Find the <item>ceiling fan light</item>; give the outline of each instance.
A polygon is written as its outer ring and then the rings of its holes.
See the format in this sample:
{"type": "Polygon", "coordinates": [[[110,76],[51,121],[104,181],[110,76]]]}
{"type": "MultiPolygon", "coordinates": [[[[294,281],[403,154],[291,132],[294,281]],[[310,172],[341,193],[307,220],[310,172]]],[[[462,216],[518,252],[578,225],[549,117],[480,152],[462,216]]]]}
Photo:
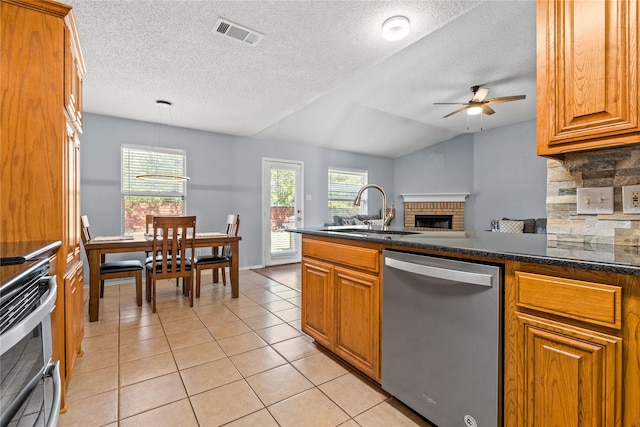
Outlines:
{"type": "Polygon", "coordinates": [[[387,40],[393,41],[403,39],[408,35],[409,31],[409,19],[404,16],[395,16],[386,20],[383,24],[382,29],[383,38],[387,40]]]}
{"type": "Polygon", "coordinates": [[[470,107],[467,111],[468,115],[477,115],[481,113],[482,111],[482,107],[478,106],[473,106],[475,107],[470,107]]]}

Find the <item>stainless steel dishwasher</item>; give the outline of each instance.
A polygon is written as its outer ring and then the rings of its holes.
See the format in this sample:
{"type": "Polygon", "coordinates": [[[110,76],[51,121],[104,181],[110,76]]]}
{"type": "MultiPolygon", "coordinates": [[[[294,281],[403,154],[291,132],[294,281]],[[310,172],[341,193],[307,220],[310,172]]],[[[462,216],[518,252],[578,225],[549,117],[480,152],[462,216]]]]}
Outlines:
{"type": "Polygon", "coordinates": [[[439,427],[495,427],[500,424],[501,390],[500,368],[501,364],[501,268],[497,266],[384,250],[382,345],[382,388],[439,427]]]}

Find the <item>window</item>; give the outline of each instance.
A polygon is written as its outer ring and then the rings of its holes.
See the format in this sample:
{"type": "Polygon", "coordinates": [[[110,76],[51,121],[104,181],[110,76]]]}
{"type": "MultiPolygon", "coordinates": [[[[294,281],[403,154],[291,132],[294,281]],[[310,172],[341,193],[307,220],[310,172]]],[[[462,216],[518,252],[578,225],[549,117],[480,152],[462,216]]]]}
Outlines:
{"type": "Polygon", "coordinates": [[[136,178],[137,175],[152,173],[185,176],[186,172],[186,152],[181,150],[153,147],[123,145],[121,149],[121,162],[122,226],[124,234],[131,234],[144,233],[146,229],[145,219],[147,214],[163,215],[183,215],[186,210],[185,196],[186,192],[186,181],[152,181],[136,178]]]}
{"type": "Polygon", "coordinates": [[[362,196],[361,207],[353,206],[353,202],[356,196],[358,191],[362,186],[367,184],[368,172],[364,171],[329,168],[328,173],[328,208],[329,221],[333,221],[333,216],[350,216],[358,214],[367,214],[367,191],[362,196]]]}

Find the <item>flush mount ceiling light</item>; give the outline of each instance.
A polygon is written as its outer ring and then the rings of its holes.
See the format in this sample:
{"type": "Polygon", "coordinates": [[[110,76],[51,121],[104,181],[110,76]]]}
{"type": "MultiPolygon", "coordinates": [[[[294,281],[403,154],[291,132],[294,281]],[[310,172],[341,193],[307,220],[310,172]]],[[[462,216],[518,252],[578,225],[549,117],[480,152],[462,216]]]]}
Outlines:
{"type": "MultiPolygon", "coordinates": [[[[153,169],[157,172],[154,172],[136,175],[136,178],[141,180],[165,182],[184,181],[191,180],[188,176],[172,174],[161,173],[160,165],[154,164],[153,169]]],[[[157,127],[155,140],[156,146],[160,139],[161,122],[160,118],[162,109],[167,108],[169,112],[170,121],[171,126],[175,129],[171,112],[171,102],[164,100],[157,100],[156,103],[158,107],[157,127]]]]}
{"type": "Polygon", "coordinates": [[[395,16],[388,19],[384,22],[382,27],[383,31],[383,38],[387,40],[398,40],[402,39],[408,35],[409,31],[409,19],[404,16],[395,16]]]}

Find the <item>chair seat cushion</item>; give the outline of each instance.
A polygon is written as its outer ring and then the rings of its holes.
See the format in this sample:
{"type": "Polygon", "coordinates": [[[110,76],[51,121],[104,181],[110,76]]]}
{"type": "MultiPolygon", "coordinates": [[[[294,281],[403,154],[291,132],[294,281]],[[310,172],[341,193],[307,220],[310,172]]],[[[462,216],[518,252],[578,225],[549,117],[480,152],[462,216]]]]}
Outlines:
{"type": "Polygon", "coordinates": [[[126,261],[121,261],[107,262],[100,265],[100,273],[112,273],[121,272],[142,270],[143,266],[141,262],[137,260],[124,260],[126,261]]]}
{"type": "MultiPolygon", "coordinates": [[[[162,263],[157,261],[156,266],[156,272],[161,272],[162,270],[162,263]]],[[[186,260],[185,269],[187,271],[191,270],[191,267],[192,263],[188,260],[186,260]]],[[[149,271],[151,271],[153,267],[152,268],[152,263],[147,263],[145,268],[149,271]]],[[[182,271],[181,262],[177,262],[177,271],[182,271]]],[[[168,272],[171,272],[171,264],[166,265],[168,266],[168,272]]]]}
{"type": "Polygon", "coordinates": [[[230,262],[230,258],[220,255],[206,255],[202,256],[198,256],[193,258],[194,264],[199,265],[204,265],[224,263],[230,262]]]}

